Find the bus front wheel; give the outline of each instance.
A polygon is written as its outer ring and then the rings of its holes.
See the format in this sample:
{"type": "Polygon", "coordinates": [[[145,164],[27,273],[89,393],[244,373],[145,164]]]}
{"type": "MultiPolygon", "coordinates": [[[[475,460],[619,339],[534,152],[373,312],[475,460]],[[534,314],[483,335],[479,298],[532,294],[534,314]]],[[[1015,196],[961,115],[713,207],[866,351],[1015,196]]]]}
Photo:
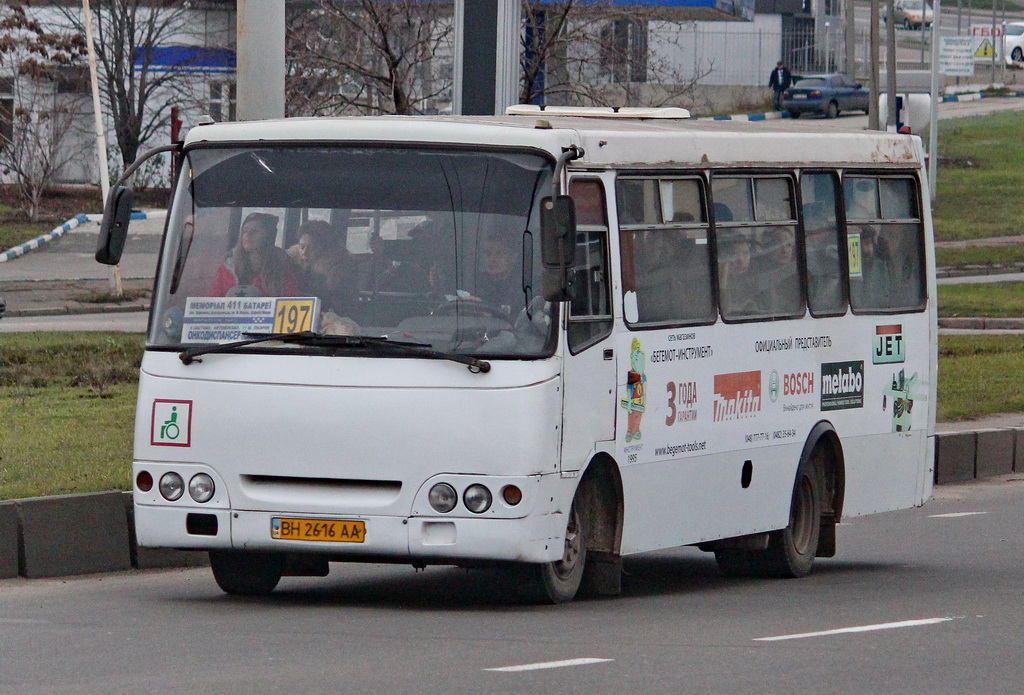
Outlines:
{"type": "Polygon", "coordinates": [[[255,596],[269,594],[278,584],[283,574],[285,561],[284,555],[276,553],[261,553],[226,550],[211,550],[209,554],[211,567],[215,579],[218,585],[224,592],[232,595],[255,596]]]}
{"type": "Polygon", "coordinates": [[[580,588],[586,562],[587,550],[587,541],[585,525],[575,502],[570,509],[562,558],[556,561],[535,566],[537,575],[535,579],[541,600],[555,604],[566,603],[572,601],[580,588]]]}

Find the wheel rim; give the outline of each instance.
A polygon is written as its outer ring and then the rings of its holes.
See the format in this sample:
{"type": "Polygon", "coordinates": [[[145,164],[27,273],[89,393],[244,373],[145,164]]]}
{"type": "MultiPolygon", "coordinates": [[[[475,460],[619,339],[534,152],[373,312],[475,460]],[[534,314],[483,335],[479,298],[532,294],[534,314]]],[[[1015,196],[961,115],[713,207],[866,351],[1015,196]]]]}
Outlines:
{"type": "Polygon", "coordinates": [[[580,560],[583,548],[583,535],[579,516],[574,506],[572,507],[567,528],[562,558],[553,564],[553,570],[558,577],[563,579],[571,575],[580,560]]]}
{"type": "Polygon", "coordinates": [[[1012,60],[1016,62],[1020,62],[1024,57],[1024,53],[1020,47],[1013,49],[1011,56],[1012,60]]]}
{"type": "Polygon", "coordinates": [[[801,476],[796,499],[793,506],[793,517],[791,521],[793,548],[801,555],[805,555],[810,551],[810,547],[814,534],[814,525],[817,521],[814,508],[814,493],[812,483],[808,476],[801,476]]]}

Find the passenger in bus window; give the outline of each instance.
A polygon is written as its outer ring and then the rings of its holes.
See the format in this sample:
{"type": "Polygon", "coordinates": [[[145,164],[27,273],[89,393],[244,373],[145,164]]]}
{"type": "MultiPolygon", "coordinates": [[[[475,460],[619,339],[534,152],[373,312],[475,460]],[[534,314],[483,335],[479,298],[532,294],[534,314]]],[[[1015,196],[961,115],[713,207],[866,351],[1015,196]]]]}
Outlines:
{"type": "Polygon", "coordinates": [[[843,301],[838,250],[837,234],[834,223],[809,211],[805,211],[805,245],[807,258],[808,290],[808,298],[812,311],[819,313],[831,313],[843,310],[843,301]]]}
{"type": "Polygon", "coordinates": [[[212,296],[295,296],[298,292],[298,282],[288,255],[275,245],[278,219],[275,215],[255,212],[247,216],[241,227],[238,241],[231,254],[217,272],[210,291],[212,296]]]}
{"type": "Polygon", "coordinates": [[[518,315],[524,306],[525,301],[522,286],[522,274],[512,240],[494,233],[484,241],[482,252],[482,269],[477,278],[475,295],[480,301],[500,309],[507,314],[518,315]]]}
{"type": "Polygon", "coordinates": [[[298,267],[298,290],[303,296],[320,297],[322,312],[333,312],[340,317],[351,317],[356,308],[357,292],[354,270],[347,250],[341,246],[339,234],[324,220],[310,220],[299,226],[299,242],[287,251],[298,267]]]}
{"type": "Polygon", "coordinates": [[[739,317],[757,313],[759,309],[758,299],[761,291],[754,280],[751,267],[753,248],[752,240],[746,236],[737,235],[725,240],[721,247],[723,253],[719,262],[720,272],[720,294],[723,315],[727,317],[739,317]]]}
{"type": "Polygon", "coordinates": [[[879,237],[876,227],[866,226],[862,228],[860,239],[862,272],[859,308],[872,309],[888,308],[892,303],[894,275],[890,255],[885,240],[879,237]]]}
{"type": "Polygon", "coordinates": [[[771,309],[774,313],[785,314],[797,313],[800,309],[800,289],[795,244],[795,234],[793,228],[771,228],[764,234],[763,249],[763,256],[766,267],[763,273],[765,288],[765,295],[770,302],[771,309]]]}

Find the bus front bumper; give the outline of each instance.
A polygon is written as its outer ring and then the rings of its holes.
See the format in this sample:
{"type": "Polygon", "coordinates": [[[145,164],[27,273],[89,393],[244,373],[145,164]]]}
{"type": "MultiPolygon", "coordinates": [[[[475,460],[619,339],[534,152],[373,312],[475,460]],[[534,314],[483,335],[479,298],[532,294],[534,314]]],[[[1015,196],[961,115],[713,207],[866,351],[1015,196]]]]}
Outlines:
{"type": "Polygon", "coordinates": [[[478,518],[402,517],[358,515],[342,516],[302,515],[302,520],[325,521],[361,521],[365,530],[360,541],[281,540],[272,537],[273,519],[294,519],[297,515],[271,512],[155,506],[135,504],[136,538],[140,546],[195,550],[228,549],[328,555],[335,560],[363,560],[437,564],[457,564],[461,561],[511,561],[539,563],[557,560],[562,556],[567,521],[564,513],[539,514],[517,519],[478,518]]]}

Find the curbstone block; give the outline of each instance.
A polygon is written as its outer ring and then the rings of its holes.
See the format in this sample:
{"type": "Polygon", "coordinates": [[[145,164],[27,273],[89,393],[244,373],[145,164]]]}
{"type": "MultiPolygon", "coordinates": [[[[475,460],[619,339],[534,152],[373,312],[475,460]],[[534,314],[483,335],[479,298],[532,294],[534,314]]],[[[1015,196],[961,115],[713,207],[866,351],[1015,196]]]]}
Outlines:
{"type": "Polygon", "coordinates": [[[70,495],[17,501],[23,539],[19,573],[28,578],[51,577],[127,570],[131,569],[127,515],[124,506],[124,492],[109,492],[94,494],[70,495]]]}
{"type": "Polygon", "coordinates": [[[976,431],[977,440],[976,449],[976,465],[975,478],[983,478],[1006,474],[1013,472],[1015,433],[1012,429],[984,429],[976,431]]]}
{"type": "Polygon", "coordinates": [[[1013,472],[1024,472],[1024,428],[1013,428],[1015,443],[1013,472]]]}
{"type": "Polygon", "coordinates": [[[13,502],[0,503],[0,579],[17,578],[19,569],[19,532],[17,508],[13,502]]]}
{"type": "Polygon", "coordinates": [[[935,484],[943,484],[961,482],[974,479],[977,441],[975,432],[959,432],[955,433],[944,433],[936,435],[935,474],[935,484]]]}

